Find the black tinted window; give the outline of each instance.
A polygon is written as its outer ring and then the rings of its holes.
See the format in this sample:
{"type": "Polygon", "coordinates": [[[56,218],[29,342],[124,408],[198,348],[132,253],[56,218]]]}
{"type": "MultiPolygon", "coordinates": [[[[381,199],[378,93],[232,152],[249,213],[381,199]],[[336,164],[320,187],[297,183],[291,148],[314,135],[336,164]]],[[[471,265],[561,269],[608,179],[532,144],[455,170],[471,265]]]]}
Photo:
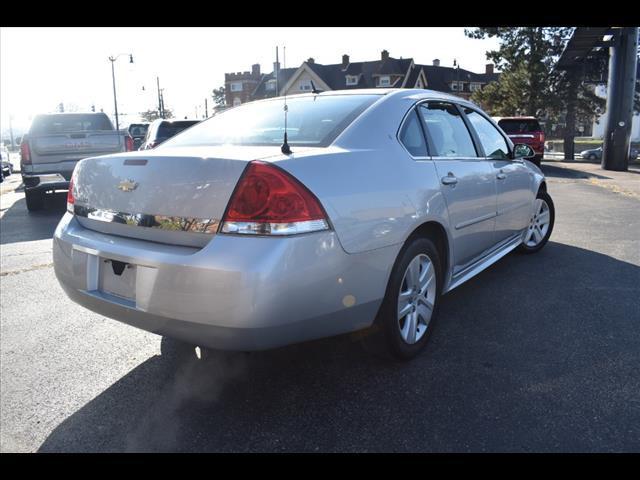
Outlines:
{"type": "Polygon", "coordinates": [[[466,108],[464,112],[476,131],[487,157],[498,159],[504,159],[509,158],[509,149],[506,140],[494,126],[484,117],[473,110],[466,108]]]}
{"type": "Polygon", "coordinates": [[[498,125],[508,134],[527,133],[536,132],[542,130],[538,121],[534,119],[503,119],[498,121],[498,125]]]}
{"type": "Polygon", "coordinates": [[[431,146],[431,154],[435,156],[452,157],[476,157],[477,155],[471,136],[458,110],[454,105],[446,103],[428,103],[420,106],[419,110],[425,122],[433,144],[431,146]]]}
{"type": "MultiPolygon", "coordinates": [[[[284,133],[284,103],[282,98],[273,100],[248,103],[222,112],[163,144],[163,148],[174,146],[217,145],[225,144],[236,145],[282,145],[284,133]]],[[[320,146],[327,146],[359,115],[369,106],[381,96],[378,95],[315,95],[288,99],[287,137],[289,145],[320,146]]]]}
{"type": "Polygon", "coordinates": [[[114,130],[113,126],[106,114],[60,114],[56,115],[39,115],[33,121],[30,132],[33,134],[61,134],[74,132],[97,131],[110,131],[114,130]]]}
{"type": "Polygon", "coordinates": [[[128,130],[130,135],[135,136],[145,136],[148,129],[148,125],[144,124],[134,124],[130,126],[128,130]]]}
{"type": "Polygon", "coordinates": [[[423,131],[416,113],[414,109],[407,118],[400,133],[400,140],[413,157],[427,156],[427,150],[423,131]]]}
{"type": "Polygon", "coordinates": [[[196,121],[175,121],[171,122],[163,122],[159,125],[157,133],[157,137],[167,138],[171,137],[194,125],[200,122],[196,121]]]}

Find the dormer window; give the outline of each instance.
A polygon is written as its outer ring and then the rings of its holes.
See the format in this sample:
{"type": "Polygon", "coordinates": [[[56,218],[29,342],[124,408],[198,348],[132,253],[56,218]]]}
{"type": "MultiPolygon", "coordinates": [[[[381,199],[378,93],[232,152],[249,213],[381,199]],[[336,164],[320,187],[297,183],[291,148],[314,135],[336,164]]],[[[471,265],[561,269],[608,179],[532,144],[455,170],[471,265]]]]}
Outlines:
{"type": "Polygon", "coordinates": [[[265,89],[268,91],[274,91],[276,87],[276,81],[274,80],[268,80],[265,85],[265,89]]]}
{"type": "Polygon", "coordinates": [[[311,86],[310,81],[306,80],[308,81],[301,81],[299,84],[299,90],[304,91],[309,91],[311,90],[311,86]]]}
{"type": "Polygon", "coordinates": [[[386,87],[390,86],[391,82],[390,81],[390,77],[388,76],[381,76],[380,78],[379,76],[378,86],[382,87],[386,87]]]}
{"type": "Polygon", "coordinates": [[[354,86],[358,84],[358,76],[356,75],[346,75],[346,85],[349,86],[354,86]]]}

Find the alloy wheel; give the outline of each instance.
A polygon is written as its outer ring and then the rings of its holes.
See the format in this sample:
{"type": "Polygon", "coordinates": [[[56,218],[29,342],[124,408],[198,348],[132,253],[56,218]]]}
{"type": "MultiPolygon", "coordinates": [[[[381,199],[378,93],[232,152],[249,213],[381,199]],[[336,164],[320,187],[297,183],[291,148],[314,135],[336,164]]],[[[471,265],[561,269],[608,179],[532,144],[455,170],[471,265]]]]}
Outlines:
{"type": "Polygon", "coordinates": [[[535,202],[534,213],[525,236],[524,242],[527,247],[535,247],[541,243],[545,237],[548,231],[550,223],[550,213],[548,204],[542,199],[538,198],[535,202]]]}
{"type": "Polygon", "coordinates": [[[401,285],[397,303],[397,324],[403,341],[409,344],[415,344],[423,337],[427,330],[433,313],[436,295],[436,272],[433,264],[426,254],[420,254],[413,258],[405,271],[401,285]]]}

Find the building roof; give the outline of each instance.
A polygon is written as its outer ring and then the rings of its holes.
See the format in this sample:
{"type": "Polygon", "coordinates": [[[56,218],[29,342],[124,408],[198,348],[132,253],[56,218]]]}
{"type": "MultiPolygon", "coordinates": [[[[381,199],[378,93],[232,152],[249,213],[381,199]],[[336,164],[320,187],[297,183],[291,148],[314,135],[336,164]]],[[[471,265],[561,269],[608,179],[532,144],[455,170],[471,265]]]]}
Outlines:
{"type": "Polygon", "coordinates": [[[488,83],[492,81],[497,81],[500,76],[499,72],[490,74],[486,73],[479,74],[460,68],[436,66],[432,65],[416,65],[416,67],[422,67],[425,73],[428,88],[435,90],[446,92],[451,92],[450,84],[455,81],[468,82],[488,83]]]}
{"type": "Polygon", "coordinates": [[[316,63],[306,63],[306,65],[320,77],[331,88],[335,90],[340,89],[371,88],[375,88],[377,84],[375,78],[379,75],[405,75],[413,61],[412,59],[397,59],[389,57],[387,60],[382,60],[363,62],[351,62],[345,67],[341,64],[324,65],[316,63]],[[357,85],[346,85],[346,75],[360,76],[357,85]]]}
{"type": "MultiPolygon", "coordinates": [[[[264,98],[277,95],[275,90],[272,91],[266,90],[266,83],[271,80],[275,80],[275,71],[268,74],[263,74],[259,82],[251,95],[252,98],[264,98]]],[[[298,69],[297,67],[295,68],[286,68],[280,69],[280,73],[278,81],[279,87],[280,88],[286,84],[291,77],[298,69]]]]}

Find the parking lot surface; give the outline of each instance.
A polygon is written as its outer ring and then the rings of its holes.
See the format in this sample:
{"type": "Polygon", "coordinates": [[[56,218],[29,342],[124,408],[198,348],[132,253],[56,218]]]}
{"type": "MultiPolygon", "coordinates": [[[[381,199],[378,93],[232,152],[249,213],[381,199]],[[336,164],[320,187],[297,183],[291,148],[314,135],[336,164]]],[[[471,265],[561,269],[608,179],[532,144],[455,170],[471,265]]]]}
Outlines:
{"type": "Polygon", "coordinates": [[[548,245],[537,255],[512,254],[444,297],[436,330],[426,351],[411,363],[393,363],[364,352],[354,334],[259,353],[223,355],[204,361],[179,355],[168,342],[162,355],[160,337],[97,315],[69,301],[56,281],[51,260],[51,236],[65,208],[65,193],[57,194],[50,208],[39,214],[27,213],[23,193],[2,187],[0,230],[0,451],[7,452],[224,451],[301,451],[552,452],[640,451],[640,173],[636,170],[621,174],[551,163],[543,165],[556,207],[556,227],[548,245]]]}

